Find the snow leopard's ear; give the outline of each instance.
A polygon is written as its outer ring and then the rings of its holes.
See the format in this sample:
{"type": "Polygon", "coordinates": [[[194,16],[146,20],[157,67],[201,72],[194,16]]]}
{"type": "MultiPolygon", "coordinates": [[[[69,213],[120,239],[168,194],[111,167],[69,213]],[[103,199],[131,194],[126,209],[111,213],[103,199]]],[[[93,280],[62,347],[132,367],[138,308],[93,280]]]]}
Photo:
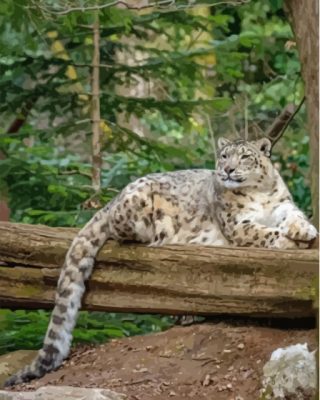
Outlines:
{"type": "Polygon", "coordinates": [[[233,143],[229,140],[225,138],[221,137],[220,139],[219,137],[217,144],[218,150],[219,150],[225,146],[230,144],[233,143]]]}
{"type": "Polygon", "coordinates": [[[254,146],[258,148],[259,151],[263,153],[266,157],[270,157],[271,155],[271,150],[272,146],[271,141],[267,138],[263,138],[253,142],[254,146]]]}

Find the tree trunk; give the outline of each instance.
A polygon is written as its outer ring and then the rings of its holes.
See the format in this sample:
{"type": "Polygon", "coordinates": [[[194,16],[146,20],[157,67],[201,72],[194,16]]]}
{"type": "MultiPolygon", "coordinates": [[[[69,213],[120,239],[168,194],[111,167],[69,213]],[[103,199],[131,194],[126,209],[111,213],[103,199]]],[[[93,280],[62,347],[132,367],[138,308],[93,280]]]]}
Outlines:
{"type": "Polygon", "coordinates": [[[101,125],[100,109],[100,37],[99,12],[95,11],[95,21],[93,27],[93,49],[92,72],[92,184],[93,188],[97,193],[101,188],[101,169],[102,165],[101,142],[101,130],[100,123],[101,125]]]}
{"type": "MultiPolygon", "coordinates": [[[[28,115],[37,99],[34,95],[31,99],[24,104],[16,117],[12,122],[8,128],[6,132],[8,134],[17,133],[27,120],[28,115]]],[[[9,198],[8,192],[9,190],[7,183],[2,182],[0,185],[0,221],[10,221],[10,211],[8,198],[9,198]]],[[[6,160],[6,155],[0,150],[0,160],[6,160]]]]}
{"type": "Polygon", "coordinates": [[[285,8],[294,32],[298,49],[302,72],[302,76],[305,84],[305,91],[308,115],[308,127],[310,139],[311,165],[311,185],[313,209],[313,221],[315,225],[319,226],[319,136],[319,108],[318,104],[319,84],[318,79],[319,69],[318,65],[319,55],[319,42],[318,38],[319,30],[318,24],[319,12],[318,0],[285,0],[285,8]]]}
{"type": "MultiPolygon", "coordinates": [[[[87,292],[83,302],[83,308],[92,310],[138,312],[177,314],[232,314],[256,316],[291,317],[305,317],[314,315],[313,302],[315,296],[318,265],[318,250],[274,251],[261,249],[185,246],[176,246],[153,248],[135,244],[125,246],[110,241],[99,254],[93,274],[87,285],[87,292]]],[[[65,228],[53,228],[23,224],[3,223],[0,228],[0,301],[2,307],[19,308],[52,308],[57,279],[66,252],[77,230],[65,228]]]]}

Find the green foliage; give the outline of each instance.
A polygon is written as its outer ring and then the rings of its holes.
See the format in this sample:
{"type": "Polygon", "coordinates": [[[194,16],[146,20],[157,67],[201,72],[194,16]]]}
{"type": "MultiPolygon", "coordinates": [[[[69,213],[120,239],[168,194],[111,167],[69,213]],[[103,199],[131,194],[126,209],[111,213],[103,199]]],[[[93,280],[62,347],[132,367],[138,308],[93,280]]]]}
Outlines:
{"type": "Polygon", "coordinates": [[[308,154],[309,140],[308,136],[304,136],[288,142],[287,140],[287,147],[282,146],[282,151],[274,156],[273,160],[279,163],[280,167],[280,172],[287,183],[290,190],[293,195],[294,201],[310,216],[312,215],[311,202],[310,181],[308,176],[309,168],[309,158],[308,154]]]}
{"type": "MultiPolygon", "coordinates": [[[[92,343],[100,343],[109,339],[161,331],[169,327],[172,323],[172,318],[168,317],[153,315],[146,315],[123,314],[95,312],[81,312],[73,336],[73,343],[87,342],[92,343]]],[[[0,341],[0,354],[20,349],[39,349],[42,345],[45,333],[49,322],[50,312],[42,310],[34,311],[25,311],[21,310],[14,312],[7,310],[0,310],[0,328],[1,332],[0,341]]]]}
{"type": "MultiPolygon", "coordinates": [[[[103,164],[101,193],[95,193],[91,185],[91,134],[90,107],[92,46],[92,30],[93,14],[89,12],[76,12],[60,15],[53,13],[73,4],[94,4],[89,1],[54,1],[4,0],[0,5],[0,149],[4,156],[0,156],[0,196],[8,193],[12,221],[55,226],[82,226],[95,211],[84,206],[91,197],[98,196],[102,203],[110,201],[128,182],[147,173],[193,167],[214,168],[213,141],[219,136],[234,136],[236,132],[243,134],[244,110],[247,104],[250,133],[255,138],[257,123],[264,132],[282,108],[289,102],[299,103],[303,93],[297,50],[291,43],[293,36],[283,11],[281,0],[253,0],[236,7],[223,2],[211,8],[210,15],[192,13],[184,10],[186,1],[178,1],[182,11],[140,13],[113,7],[100,10],[101,45],[101,115],[105,124],[103,131],[103,164]],[[141,96],[129,89],[138,87],[142,80],[151,86],[150,93],[141,96]],[[11,122],[28,113],[26,121],[19,130],[9,133],[11,122]],[[144,135],[137,134],[143,127],[144,135]],[[141,61],[134,60],[139,53],[141,61]]],[[[310,215],[308,138],[305,128],[306,115],[303,108],[274,151],[273,160],[278,163],[298,205],[310,215]]],[[[75,341],[102,341],[107,338],[165,329],[171,322],[168,318],[119,314],[81,313],[75,334],[75,341]]],[[[48,323],[48,313],[44,311],[0,311],[0,352],[21,348],[39,348],[48,323]]]]}

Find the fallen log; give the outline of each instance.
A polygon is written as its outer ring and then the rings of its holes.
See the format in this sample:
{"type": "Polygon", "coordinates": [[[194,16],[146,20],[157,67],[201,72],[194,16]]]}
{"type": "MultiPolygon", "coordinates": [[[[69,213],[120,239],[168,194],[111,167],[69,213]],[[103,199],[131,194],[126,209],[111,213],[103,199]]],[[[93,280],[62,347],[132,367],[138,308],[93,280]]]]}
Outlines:
{"type": "MultiPolygon", "coordinates": [[[[83,309],[106,311],[209,315],[218,314],[227,314],[276,317],[306,317],[314,315],[313,303],[316,296],[318,269],[318,250],[272,251],[264,249],[187,246],[172,246],[155,248],[134,244],[121,244],[110,242],[104,246],[98,257],[95,269],[87,285],[88,289],[83,302],[83,309]]],[[[0,306],[13,309],[52,308],[57,278],[67,250],[78,229],[67,228],[53,228],[37,225],[1,223],[0,230],[0,306]]]]}

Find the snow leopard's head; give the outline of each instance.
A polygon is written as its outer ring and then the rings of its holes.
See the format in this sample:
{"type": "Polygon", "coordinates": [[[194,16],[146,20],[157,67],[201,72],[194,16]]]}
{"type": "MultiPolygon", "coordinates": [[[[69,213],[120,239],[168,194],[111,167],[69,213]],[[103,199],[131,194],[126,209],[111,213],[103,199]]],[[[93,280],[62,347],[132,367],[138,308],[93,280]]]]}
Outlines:
{"type": "Polygon", "coordinates": [[[239,139],[233,141],[223,138],[218,139],[216,168],[217,178],[222,185],[229,189],[234,189],[244,187],[262,186],[268,178],[270,179],[273,175],[274,168],[270,159],[271,143],[269,139],[265,138],[254,141],[247,141],[239,139]]]}

